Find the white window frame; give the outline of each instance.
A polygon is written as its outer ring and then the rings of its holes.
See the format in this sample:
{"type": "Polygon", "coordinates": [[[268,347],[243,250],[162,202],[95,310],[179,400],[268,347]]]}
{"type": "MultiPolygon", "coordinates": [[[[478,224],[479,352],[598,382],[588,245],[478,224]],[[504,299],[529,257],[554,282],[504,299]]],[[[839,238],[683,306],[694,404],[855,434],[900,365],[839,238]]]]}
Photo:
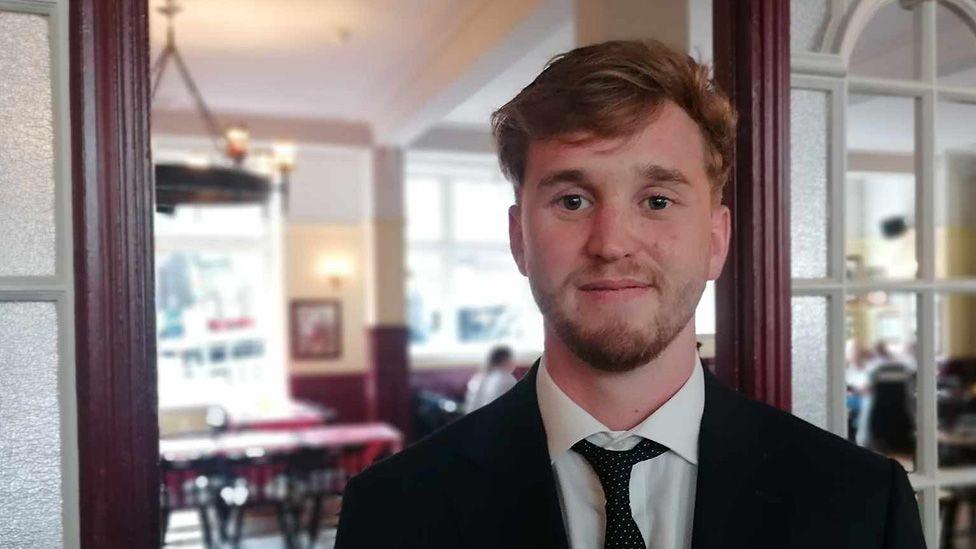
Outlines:
{"type": "MultiPolygon", "coordinates": [[[[792,297],[814,296],[827,298],[829,351],[827,409],[828,429],[841,436],[847,437],[847,424],[844,340],[845,304],[847,296],[871,291],[908,292],[917,295],[917,326],[916,471],[909,475],[913,488],[920,494],[922,520],[928,547],[938,547],[940,532],[938,492],[942,486],[976,485],[976,466],[940,471],[938,462],[935,342],[935,295],[954,293],[976,294],[976,278],[958,279],[936,279],[935,272],[936,115],[939,101],[953,101],[976,105],[976,88],[947,87],[938,84],[937,71],[936,0],[922,0],[917,4],[916,28],[921,54],[918,60],[919,76],[916,81],[893,80],[850,76],[847,72],[848,62],[861,33],[881,7],[897,0],[867,0],[853,1],[831,0],[828,4],[828,22],[818,51],[791,52],[791,89],[828,92],[828,240],[827,277],[815,279],[792,278],[792,297]],[[846,223],[844,191],[847,165],[846,137],[848,96],[854,92],[912,98],[916,106],[915,123],[916,241],[918,276],[912,280],[849,280],[844,276],[846,223]]],[[[976,22],[976,0],[947,0],[938,3],[951,4],[976,22]]]]}

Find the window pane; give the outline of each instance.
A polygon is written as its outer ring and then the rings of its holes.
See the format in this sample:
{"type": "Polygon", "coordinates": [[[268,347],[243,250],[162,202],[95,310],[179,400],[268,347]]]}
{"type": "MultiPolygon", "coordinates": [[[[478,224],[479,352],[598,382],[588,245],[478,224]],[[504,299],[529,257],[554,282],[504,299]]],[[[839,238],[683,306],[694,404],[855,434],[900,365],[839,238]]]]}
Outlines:
{"type": "Polygon", "coordinates": [[[159,405],[163,407],[222,402],[232,405],[266,391],[267,384],[278,372],[268,365],[266,357],[269,312],[272,306],[268,292],[266,260],[261,251],[212,251],[176,250],[157,254],[156,272],[157,348],[159,359],[159,405]]]}
{"type": "Polygon", "coordinates": [[[219,238],[260,238],[268,233],[269,223],[264,207],[257,205],[208,205],[206,206],[179,206],[171,213],[156,213],[154,221],[154,232],[157,237],[195,237],[203,239],[219,238]]]}
{"type": "Polygon", "coordinates": [[[846,219],[845,249],[848,277],[859,279],[898,279],[915,278],[917,271],[915,244],[915,159],[914,148],[915,100],[909,98],[852,94],[849,98],[847,139],[848,153],[848,170],[845,183],[846,219]]]}
{"type": "Polygon", "coordinates": [[[855,76],[898,79],[914,79],[918,73],[916,69],[916,60],[920,41],[916,31],[915,18],[916,12],[914,7],[903,7],[904,2],[892,1],[884,4],[874,15],[858,38],[851,56],[849,73],[855,76]]]}
{"type": "Polygon", "coordinates": [[[973,503],[973,495],[976,491],[976,485],[943,486],[939,488],[939,513],[941,524],[941,531],[939,545],[940,549],[966,549],[976,546],[976,526],[972,510],[973,503]]]}
{"type": "Polygon", "coordinates": [[[406,199],[407,233],[409,241],[424,240],[435,240],[444,238],[442,183],[437,179],[433,178],[412,176],[407,178],[405,194],[406,199]]]}
{"type": "Polygon", "coordinates": [[[976,27],[971,20],[964,17],[955,6],[940,1],[937,8],[937,47],[938,63],[937,68],[938,82],[942,85],[964,87],[976,87],[976,27]]]}
{"type": "Polygon", "coordinates": [[[442,254],[436,252],[409,250],[407,257],[407,304],[411,345],[424,345],[444,340],[445,335],[445,294],[444,263],[442,254]]]}
{"type": "Polygon", "coordinates": [[[790,32],[791,52],[796,53],[807,51],[818,51],[830,13],[830,0],[791,0],[790,5],[790,32]]]}
{"type": "Polygon", "coordinates": [[[828,92],[796,89],[791,91],[791,169],[790,173],[791,258],[791,277],[796,278],[819,278],[827,276],[827,255],[828,145],[828,92]]]}
{"type": "Polygon", "coordinates": [[[714,281],[707,281],[701,298],[696,308],[694,320],[695,322],[695,334],[715,334],[716,316],[715,285],[714,281]]]}
{"type": "Polygon", "coordinates": [[[55,271],[55,198],[52,93],[48,20],[43,16],[0,11],[0,236],[0,276],[30,276],[53,275],[55,271]]]}
{"type": "Polygon", "coordinates": [[[508,209],[514,202],[511,185],[501,180],[455,180],[452,192],[453,235],[456,240],[462,242],[481,242],[508,243],[508,209]]]}
{"type": "Polygon", "coordinates": [[[879,291],[850,296],[845,304],[848,404],[848,437],[861,445],[898,460],[909,472],[915,469],[916,439],[916,406],[915,402],[916,358],[916,295],[911,293],[879,291]]]}
{"type": "Polygon", "coordinates": [[[827,423],[829,354],[828,349],[828,298],[815,296],[809,297],[795,297],[792,301],[792,362],[793,366],[792,387],[793,403],[792,410],[795,415],[821,428],[829,428],[827,423]]]}
{"type": "Polygon", "coordinates": [[[484,342],[518,342],[536,349],[542,349],[541,322],[525,278],[520,275],[510,254],[506,252],[457,252],[451,272],[452,301],[456,304],[457,340],[461,343],[484,342]]]}
{"type": "Polygon", "coordinates": [[[937,161],[935,194],[936,246],[936,275],[943,278],[955,278],[976,276],[976,215],[976,132],[976,105],[940,101],[936,129],[937,161]]]}
{"type": "Polygon", "coordinates": [[[0,545],[7,547],[62,547],[62,520],[61,430],[59,396],[58,316],[54,303],[32,302],[0,302],[0,411],[2,415],[0,422],[0,485],[0,545]]]}
{"type": "Polygon", "coordinates": [[[941,467],[959,467],[976,465],[976,294],[936,294],[936,358],[937,362],[939,463],[941,467]]]}

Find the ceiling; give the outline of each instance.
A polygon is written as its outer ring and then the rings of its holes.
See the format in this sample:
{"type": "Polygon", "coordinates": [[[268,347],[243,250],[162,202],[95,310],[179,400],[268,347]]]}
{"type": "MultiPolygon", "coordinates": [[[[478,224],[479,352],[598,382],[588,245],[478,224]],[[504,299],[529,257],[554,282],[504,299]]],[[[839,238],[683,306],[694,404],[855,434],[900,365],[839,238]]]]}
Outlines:
{"type": "Polygon", "coordinates": [[[447,114],[444,120],[447,124],[462,126],[486,127],[492,112],[506,103],[534,79],[554,55],[573,48],[575,38],[573,25],[568,21],[544,38],[535,47],[489,82],[485,86],[447,114]]]}
{"type": "MultiPolygon", "coordinates": [[[[369,119],[377,101],[386,96],[386,90],[403,82],[414,68],[412,61],[429,56],[436,40],[431,39],[458,25],[471,1],[461,0],[184,0],[175,21],[177,44],[205,98],[213,110],[314,118],[369,119]],[[348,29],[349,37],[346,43],[335,43],[334,32],[340,28],[348,29]]],[[[192,102],[171,66],[158,92],[155,106],[166,109],[192,109],[192,102]]],[[[165,18],[153,10],[149,21],[153,56],[161,49],[165,36],[165,18]]],[[[162,0],[152,0],[151,7],[161,6],[162,0]]]]}
{"type": "MultiPolygon", "coordinates": [[[[214,112],[275,117],[356,121],[376,125],[389,111],[389,104],[420,78],[433,60],[450,52],[478,20],[501,12],[497,0],[181,0],[182,11],[175,19],[176,43],[208,105],[214,112]],[[348,39],[340,44],[335,36],[342,28],[348,32],[348,39]]],[[[549,32],[532,38],[544,47],[530,47],[531,53],[492,81],[485,91],[455,101],[463,104],[447,118],[458,124],[487,124],[486,114],[504,97],[523,86],[555,51],[566,43],[566,25],[560,22],[550,25],[559,28],[557,39],[549,32]]],[[[193,110],[192,101],[172,65],[167,70],[154,101],[154,109],[177,112],[193,110]]],[[[150,33],[154,60],[165,42],[166,19],[156,11],[164,0],[151,0],[150,33]]]]}

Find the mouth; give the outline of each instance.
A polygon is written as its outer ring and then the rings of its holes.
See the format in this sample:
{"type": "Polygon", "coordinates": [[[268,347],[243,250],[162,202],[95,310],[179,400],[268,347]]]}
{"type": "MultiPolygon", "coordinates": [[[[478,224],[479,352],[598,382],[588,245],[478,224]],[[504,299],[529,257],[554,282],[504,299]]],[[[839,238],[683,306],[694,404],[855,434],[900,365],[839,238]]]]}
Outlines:
{"type": "Polygon", "coordinates": [[[642,281],[630,279],[604,279],[583,284],[578,287],[582,294],[587,297],[598,301],[623,300],[628,300],[641,296],[650,290],[651,285],[642,281]]]}

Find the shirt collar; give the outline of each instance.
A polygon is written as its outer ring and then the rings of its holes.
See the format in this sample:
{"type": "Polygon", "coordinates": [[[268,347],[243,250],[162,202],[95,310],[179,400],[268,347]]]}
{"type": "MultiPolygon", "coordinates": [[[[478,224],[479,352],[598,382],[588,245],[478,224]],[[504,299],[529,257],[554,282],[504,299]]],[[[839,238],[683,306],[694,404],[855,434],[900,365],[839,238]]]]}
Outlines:
{"type": "Polygon", "coordinates": [[[666,402],[638,425],[628,431],[612,431],[571,400],[555,383],[547,372],[544,359],[540,359],[536,381],[536,386],[540,411],[545,429],[550,459],[554,461],[579,441],[598,433],[606,433],[617,440],[634,435],[650,439],[665,446],[693,465],[698,465],[698,437],[704,405],[704,377],[700,359],[696,356],[696,362],[690,377],[680,389],[666,402]]]}

